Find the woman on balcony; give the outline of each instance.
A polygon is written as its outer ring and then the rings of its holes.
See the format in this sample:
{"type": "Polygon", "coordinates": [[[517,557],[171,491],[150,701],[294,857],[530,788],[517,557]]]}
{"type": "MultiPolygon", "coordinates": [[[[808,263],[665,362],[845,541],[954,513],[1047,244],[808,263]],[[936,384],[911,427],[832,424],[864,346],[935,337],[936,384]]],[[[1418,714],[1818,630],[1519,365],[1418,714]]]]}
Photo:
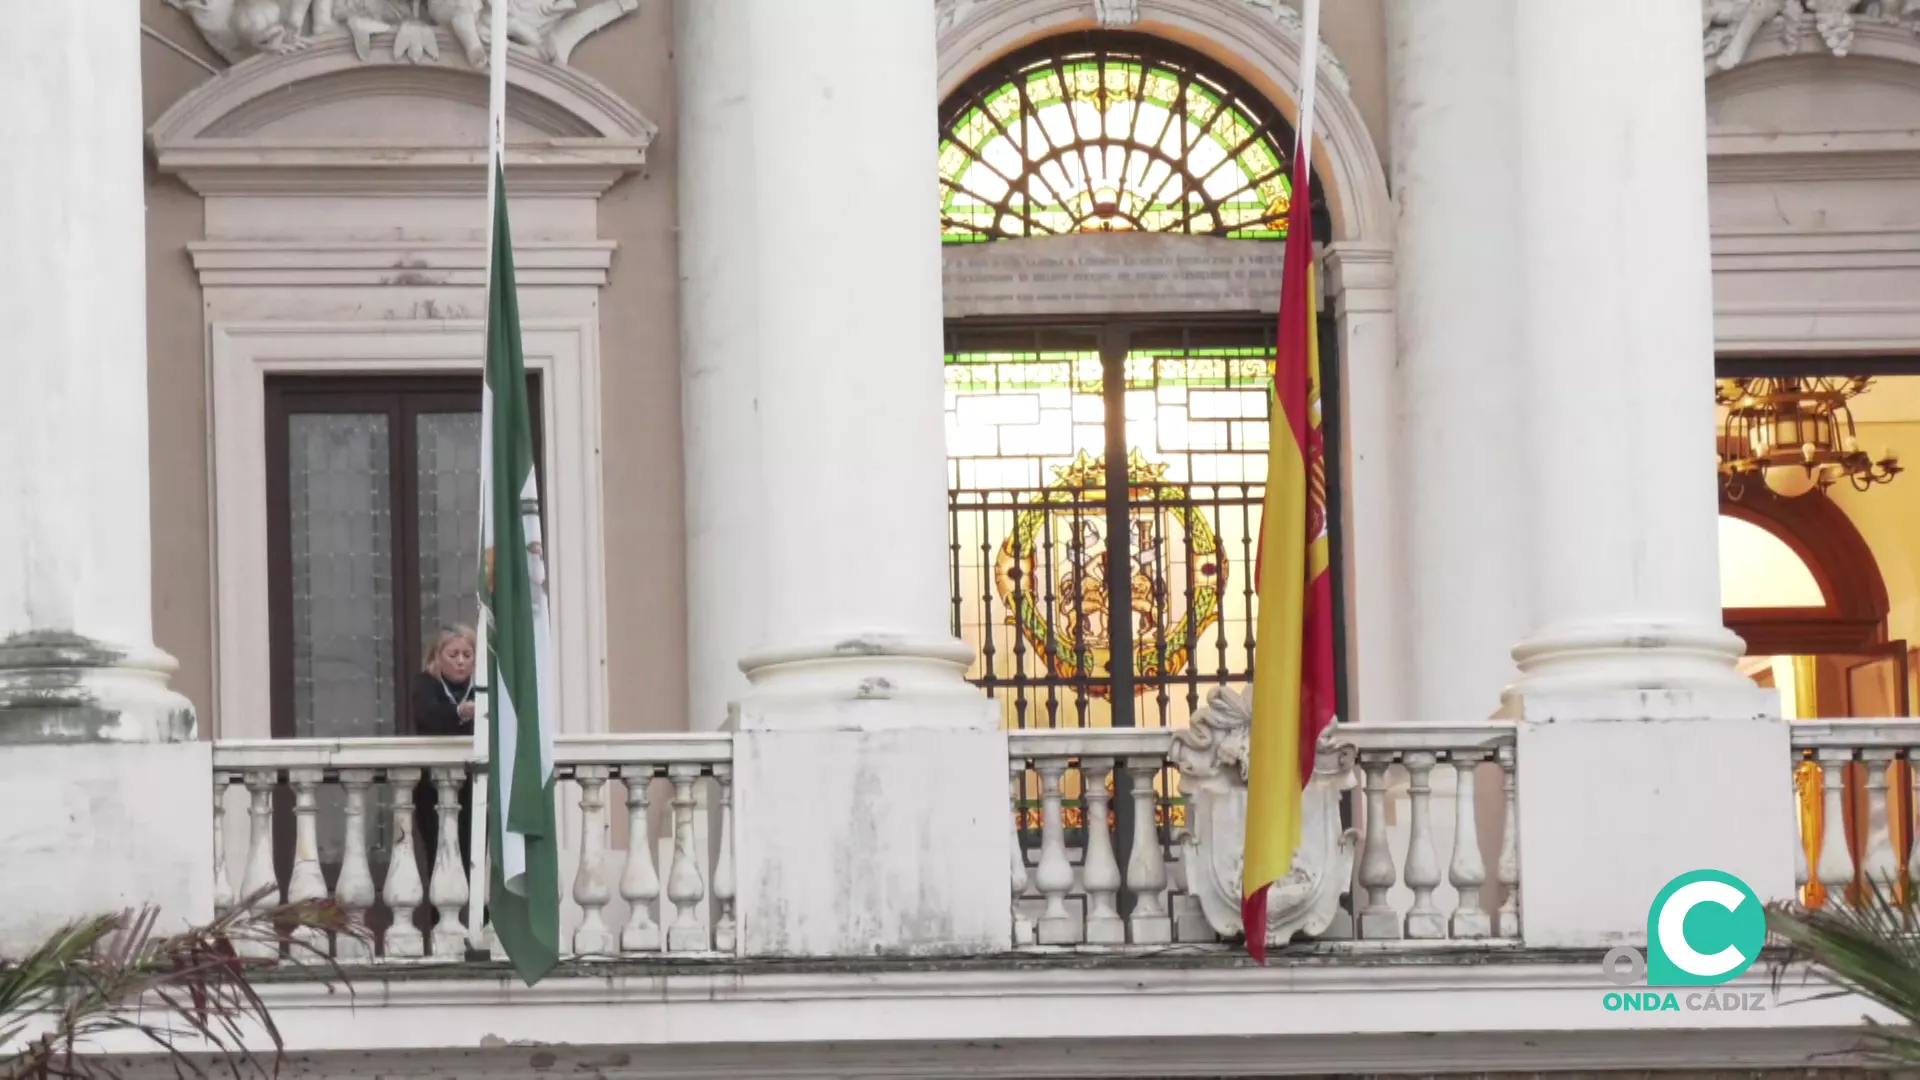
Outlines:
{"type": "MultiPolygon", "coordinates": [[[[472,739],[475,711],[473,674],[475,666],[476,637],[471,628],[456,625],[442,627],[428,644],[421,671],[414,678],[411,700],[414,734],[472,739]]],[[[439,826],[438,797],[430,778],[422,778],[414,793],[416,829],[427,857],[422,877],[430,880],[432,864],[438,850],[439,826]]],[[[459,835],[463,869],[471,863],[472,784],[470,777],[460,788],[459,835]]]]}

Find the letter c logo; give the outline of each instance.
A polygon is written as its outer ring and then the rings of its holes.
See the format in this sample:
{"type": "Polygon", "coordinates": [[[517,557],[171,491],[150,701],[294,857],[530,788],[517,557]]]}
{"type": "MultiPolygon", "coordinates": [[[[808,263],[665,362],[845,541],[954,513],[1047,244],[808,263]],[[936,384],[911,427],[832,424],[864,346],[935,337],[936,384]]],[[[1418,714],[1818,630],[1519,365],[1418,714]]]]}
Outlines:
{"type": "Polygon", "coordinates": [[[1745,972],[1755,962],[1766,939],[1766,918],[1763,904],[1750,887],[1733,875],[1713,870],[1699,870],[1678,876],[1658,893],[1648,918],[1648,985],[1653,986],[1709,986],[1723,984],[1745,972]]]}

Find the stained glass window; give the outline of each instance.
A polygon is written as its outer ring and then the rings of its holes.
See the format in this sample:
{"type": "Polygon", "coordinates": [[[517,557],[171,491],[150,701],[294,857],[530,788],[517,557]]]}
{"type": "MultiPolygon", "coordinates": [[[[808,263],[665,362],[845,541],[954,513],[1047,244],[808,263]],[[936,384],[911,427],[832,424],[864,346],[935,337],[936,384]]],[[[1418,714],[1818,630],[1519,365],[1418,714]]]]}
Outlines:
{"type": "Polygon", "coordinates": [[[1287,161],[1294,137],[1291,127],[1262,97],[1194,52],[1144,35],[1103,33],[1051,39],[1005,57],[952,96],[943,112],[940,163],[943,238],[950,243],[1107,231],[1140,231],[1264,239],[1283,238],[1291,196],[1287,161]]]}

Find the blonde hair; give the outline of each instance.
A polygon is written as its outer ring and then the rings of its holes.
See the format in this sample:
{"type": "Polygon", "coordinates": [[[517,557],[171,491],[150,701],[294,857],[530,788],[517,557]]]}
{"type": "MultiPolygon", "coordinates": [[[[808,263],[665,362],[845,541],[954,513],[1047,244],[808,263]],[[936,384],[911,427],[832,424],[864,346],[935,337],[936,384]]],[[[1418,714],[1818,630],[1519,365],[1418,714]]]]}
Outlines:
{"type": "Polygon", "coordinates": [[[476,646],[476,634],[471,628],[460,624],[443,625],[429,643],[423,660],[422,671],[436,676],[440,676],[439,665],[441,655],[450,642],[463,640],[471,647],[476,646]]]}

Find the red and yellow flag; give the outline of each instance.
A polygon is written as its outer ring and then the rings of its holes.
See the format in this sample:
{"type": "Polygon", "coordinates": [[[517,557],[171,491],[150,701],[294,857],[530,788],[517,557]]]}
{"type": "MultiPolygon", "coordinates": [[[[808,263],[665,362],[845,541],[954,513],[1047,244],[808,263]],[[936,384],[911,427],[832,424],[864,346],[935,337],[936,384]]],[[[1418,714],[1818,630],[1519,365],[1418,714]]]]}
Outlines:
{"type": "MultiPolygon", "coordinates": [[[[1302,795],[1313,768],[1316,743],[1334,717],[1334,661],[1325,450],[1322,428],[1310,189],[1310,92],[1304,94],[1299,144],[1295,149],[1270,417],[1271,445],[1256,577],[1258,604],[1243,880],[1243,924],[1250,954],[1264,964],[1267,889],[1288,874],[1301,838],[1302,795]]],[[[1302,83],[1311,88],[1314,72],[1309,60],[1302,83]]],[[[1308,41],[1314,43],[1315,19],[1307,19],[1308,41]]]]}

